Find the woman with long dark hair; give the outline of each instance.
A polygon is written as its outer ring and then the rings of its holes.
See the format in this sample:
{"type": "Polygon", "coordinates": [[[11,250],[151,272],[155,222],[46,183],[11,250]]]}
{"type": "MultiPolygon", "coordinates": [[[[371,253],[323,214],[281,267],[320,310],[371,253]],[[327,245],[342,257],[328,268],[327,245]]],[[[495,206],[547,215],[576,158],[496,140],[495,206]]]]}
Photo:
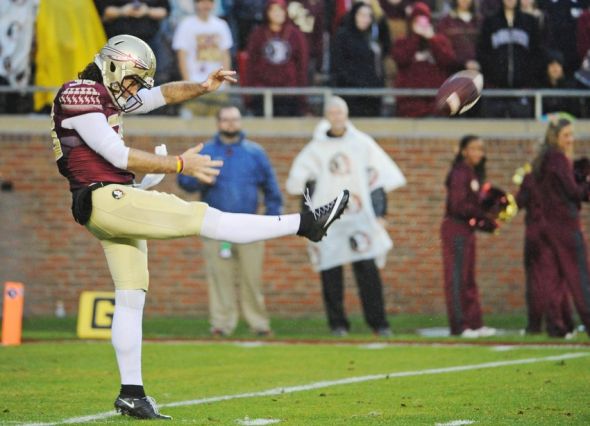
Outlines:
{"type": "MultiPolygon", "coordinates": [[[[370,5],[360,2],[354,4],[350,12],[345,16],[343,24],[339,29],[334,38],[331,51],[331,86],[342,88],[378,88],[384,86],[383,73],[383,53],[379,44],[372,37],[372,29],[375,22],[373,11],[370,5]]],[[[351,96],[344,98],[349,106],[351,117],[375,117],[380,115],[381,107],[381,97],[369,96],[351,96]]]]}
{"type": "Polygon", "coordinates": [[[459,149],[445,183],[447,190],[446,211],[441,227],[442,251],[444,267],[444,279],[445,295],[451,335],[455,335],[470,338],[492,336],[496,330],[483,325],[479,294],[475,278],[476,248],[475,229],[488,229],[495,226],[495,222],[489,218],[482,206],[481,189],[485,179],[485,155],[484,142],[477,135],[466,135],[460,140],[459,149]]]}
{"type": "Polygon", "coordinates": [[[572,298],[580,318],[590,336],[590,270],[588,265],[586,245],[580,222],[581,201],[588,201],[590,190],[588,178],[581,182],[576,182],[573,169],[574,135],[572,121],[565,117],[559,116],[549,122],[543,146],[533,164],[533,173],[542,195],[541,202],[544,218],[544,225],[541,232],[544,242],[541,246],[544,250],[548,250],[551,261],[544,264],[543,276],[557,272],[558,278],[547,282],[547,315],[557,319],[552,325],[554,329],[549,331],[551,335],[567,337],[572,328],[562,321],[558,321],[563,301],[563,282],[572,298]]]}

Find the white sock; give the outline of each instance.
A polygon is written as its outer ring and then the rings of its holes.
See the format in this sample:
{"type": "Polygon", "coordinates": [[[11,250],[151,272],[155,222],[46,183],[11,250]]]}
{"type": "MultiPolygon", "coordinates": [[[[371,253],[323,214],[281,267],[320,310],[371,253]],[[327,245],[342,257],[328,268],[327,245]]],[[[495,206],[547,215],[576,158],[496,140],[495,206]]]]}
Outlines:
{"type": "Polygon", "coordinates": [[[300,214],[294,214],[275,216],[269,216],[249,214],[228,213],[209,207],[208,207],[205,213],[200,234],[205,237],[213,239],[235,243],[247,243],[290,235],[295,235],[299,229],[300,221],[300,214]]]}
{"type": "Polygon", "coordinates": [[[146,293],[142,290],[115,290],[115,308],[112,326],[112,343],[115,350],[121,378],[121,384],[130,385],[143,385],[141,369],[142,323],[143,309],[145,302],[146,293]]]}

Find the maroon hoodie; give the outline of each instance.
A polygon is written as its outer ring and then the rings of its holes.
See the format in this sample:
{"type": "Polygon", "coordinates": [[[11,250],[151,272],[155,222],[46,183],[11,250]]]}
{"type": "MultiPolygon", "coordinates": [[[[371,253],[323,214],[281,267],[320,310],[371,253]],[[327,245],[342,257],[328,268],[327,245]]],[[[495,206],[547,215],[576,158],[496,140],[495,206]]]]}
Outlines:
{"type": "Polygon", "coordinates": [[[457,61],[456,67],[463,70],[465,63],[469,60],[476,60],[476,50],[477,40],[481,23],[478,17],[474,14],[470,22],[466,22],[461,19],[456,12],[451,11],[448,15],[441,19],[438,25],[438,32],[446,36],[451,42],[457,61]]]}
{"type": "MultiPolygon", "coordinates": [[[[271,32],[267,17],[266,22],[253,30],[249,37],[247,48],[249,64],[247,68],[245,85],[255,87],[302,87],[307,86],[307,74],[309,55],[307,41],[303,33],[287,19],[280,32],[271,32]]],[[[266,17],[269,7],[273,4],[278,4],[284,7],[284,2],[271,0],[267,6],[266,17]]]]}
{"type": "MultiPolygon", "coordinates": [[[[395,88],[438,88],[450,74],[451,67],[455,64],[456,58],[450,41],[445,35],[437,33],[429,40],[419,36],[411,30],[408,37],[395,41],[392,50],[392,56],[398,67],[398,71],[395,83],[395,88]]],[[[419,117],[433,114],[433,98],[410,98],[398,97],[396,115],[406,117],[419,117]]],[[[413,19],[420,15],[430,19],[430,11],[425,4],[417,2],[410,17],[410,27],[413,19]]]]}

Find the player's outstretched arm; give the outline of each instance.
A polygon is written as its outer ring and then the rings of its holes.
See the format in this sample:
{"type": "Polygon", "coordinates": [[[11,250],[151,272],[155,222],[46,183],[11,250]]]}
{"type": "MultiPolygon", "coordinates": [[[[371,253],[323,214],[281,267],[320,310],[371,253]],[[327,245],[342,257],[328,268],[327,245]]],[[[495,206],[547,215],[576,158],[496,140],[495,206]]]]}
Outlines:
{"type": "Polygon", "coordinates": [[[199,83],[184,81],[166,83],[160,86],[161,91],[167,104],[174,104],[183,102],[203,95],[210,92],[216,91],[224,82],[233,83],[237,82],[236,76],[236,71],[220,68],[210,74],[205,82],[199,83]]]}
{"type": "Polygon", "coordinates": [[[219,174],[219,167],[223,166],[223,161],[219,160],[213,160],[207,155],[199,155],[204,145],[200,144],[195,147],[189,149],[180,156],[161,156],[144,151],[131,148],[128,155],[127,168],[132,171],[144,173],[165,173],[169,174],[181,172],[186,175],[193,176],[205,183],[213,183],[215,179],[219,174]],[[179,168],[179,157],[182,160],[179,168]]]}

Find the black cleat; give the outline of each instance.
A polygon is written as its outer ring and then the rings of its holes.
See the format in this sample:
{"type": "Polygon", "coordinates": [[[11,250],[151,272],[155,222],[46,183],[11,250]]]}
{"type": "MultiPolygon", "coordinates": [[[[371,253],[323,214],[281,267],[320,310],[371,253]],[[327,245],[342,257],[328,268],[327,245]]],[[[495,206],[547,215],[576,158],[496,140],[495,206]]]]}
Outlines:
{"type": "Polygon", "coordinates": [[[125,397],[119,396],[114,403],[116,411],[124,415],[126,415],[140,419],[172,420],[171,416],[160,414],[155,401],[152,397],[146,396],[141,398],[125,397]]]}
{"type": "Polygon", "coordinates": [[[310,214],[313,215],[311,223],[308,229],[304,230],[299,234],[314,242],[320,241],[326,234],[327,230],[332,223],[341,216],[348,203],[349,197],[349,190],[343,190],[336,199],[325,205],[315,209],[306,214],[310,214]]]}

